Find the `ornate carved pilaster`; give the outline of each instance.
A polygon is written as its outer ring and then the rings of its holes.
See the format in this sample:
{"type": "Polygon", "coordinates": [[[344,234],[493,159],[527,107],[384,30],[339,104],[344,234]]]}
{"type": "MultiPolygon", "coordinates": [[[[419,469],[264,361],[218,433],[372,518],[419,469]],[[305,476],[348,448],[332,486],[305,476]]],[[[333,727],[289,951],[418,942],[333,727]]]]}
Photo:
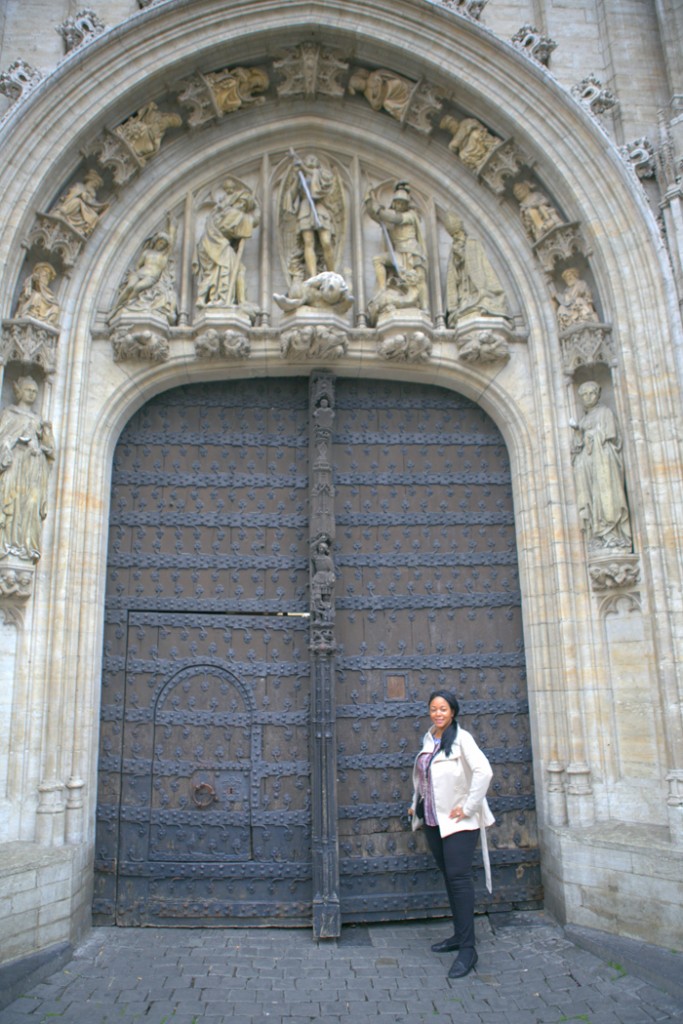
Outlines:
{"type": "Polygon", "coordinates": [[[309,404],[310,426],[309,454],[310,462],[310,641],[313,699],[312,704],[312,775],[317,784],[313,787],[312,808],[313,934],[315,938],[334,938],[340,934],[341,923],[339,893],[339,855],[337,815],[336,778],[335,652],[336,648],[334,596],[335,576],[333,549],[335,537],[332,432],[335,413],[334,379],[331,374],[317,373],[311,377],[309,404]]]}

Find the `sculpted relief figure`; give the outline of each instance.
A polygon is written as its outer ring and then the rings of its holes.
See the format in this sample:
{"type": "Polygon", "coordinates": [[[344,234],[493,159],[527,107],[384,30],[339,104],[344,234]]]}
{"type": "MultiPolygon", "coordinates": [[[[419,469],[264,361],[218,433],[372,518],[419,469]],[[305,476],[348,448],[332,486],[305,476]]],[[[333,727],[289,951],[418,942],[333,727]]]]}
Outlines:
{"type": "Polygon", "coordinates": [[[599,323],[600,319],[594,305],[593,296],[590,288],[587,283],[580,278],[578,269],[570,267],[562,272],[561,277],[566,286],[562,291],[555,291],[554,295],[558,325],[561,331],[581,323],[599,323]]]}
{"type": "Polygon", "coordinates": [[[0,560],[13,556],[25,561],[36,562],[40,556],[40,534],[47,507],[47,488],[50,469],[55,457],[55,447],[51,424],[43,420],[32,410],[38,395],[38,386],[32,376],[18,378],[14,385],[15,403],[0,413],[0,560]]]}
{"type": "Polygon", "coordinates": [[[244,265],[242,259],[245,244],[253,235],[260,222],[260,211],[258,203],[252,192],[235,179],[227,179],[218,193],[215,203],[206,220],[203,232],[197,245],[193,268],[197,278],[197,305],[201,307],[241,307],[253,319],[257,312],[256,308],[248,303],[244,265]]]}
{"type": "Polygon", "coordinates": [[[485,252],[479,241],[468,236],[459,218],[451,213],[444,220],[452,241],[447,270],[447,322],[449,327],[457,326],[458,319],[467,315],[477,315],[501,317],[508,317],[509,313],[505,294],[485,252]]]}
{"type": "Polygon", "coordinates": [[[32,272],[25,280],[18,299],[15,314],[16,318],[30,317],[54,326],[58,324],[60,309],[50,286],[55,279],[57,274],[53,266],[45,261],[36,264],[32,272]]]}
{"type": "Polygon", "coordinates": [[[440,122],[440,128],[449,131],[453,137],[448,147],[451,151],[457,154],[463,163],[475,172],[484,162],[489,153],[501,140],[489,132],[482,123],[473,118],[466,118],[460,121],[454,117],[449,115],[442,118],[440,122]]]}
{"type": "Polygon", "coordinates": [[[225,69],[220,71],[208,73],[203,76],[208,84],[218,109],[222,113],[229,113],[237,110],[247,104],[255,105],[265,103],[265,98],[261,94],[267,90],[269,85],[269,77],[263,69],[258,67],[247,68],[243,67],[237,67],[231,70],[225,69]]]}
{"type": "Polygon", "coordinates": [[[573,430],[572,457],[576,479],[578,504],[582,530],[586,534],[589,550],[596,551],[615,548],[631,550],[632,543],[629,510],[625,490],[622,445],[619,429],[614,413],[601,400],[601,388],[596,381],[588,381],[579,386],[578,393],[584,408],[584,413],[579,422],[570,421],[573,430]]]}
{"type": "Polygon", "coordinates": [[[133,151],[140,162],[144,164],[148,159],[158,153],[166,131],[172,127],[180,127],[183,119],[177,114],[161,112],[155,102],[150,102],[123,123],[114,129],[114,133],[124,140],[133,151]]]}
{"type": "Polygon", "coordinates": [[[367,307],[371,323],[376,323],[379,316],[401,309],[414,308],[420,310],[428,310],[427,273],[427,259],[420,217],[410,196],[410,187],[407,182],[397,182],[389,207],[381,204],[372,190],[366,195],[365,204],[367,214],[381,226],[385,247],[373,260],[378,291],[367,307]]]}
{"type": "Polygon", "coordinates": [[[402,121],[406,115],[416,83],[403,78],[388,70],[377,70],[371,71],[359,68],[355,70],[349,81],[348,90],[351,95],[358,93],[362,94],[374,111],[384,110],[397,120],[402,121]]]}
{"type": "Polygon", "coordinates": [[[340,303],[347,309],[350,303],[346,284],[337,267],[346,225],[344,195],[339,175],[332,167],[324,163],[317,155],[310,153],[301,158],[291,149],[291,165],[284,178],[280,194],[279,227],[283,257],[291,284],[287,296],[274,296],[279,305],[288,311],[301,306],[325,306],[335,308],[340,303]]]}
{"type": "Polygon", "coordinates": [[[83,182],[77,182],[65,191],[50,212],[54,216],[59,217],[82,236],[89,237],[97,224],[100,216],[108,208],[109,203],[97,201],[96,194],[103,184],[103,180],[96,170],[90,170],[85,174],[83,182]]]}
{"type": "Polygon", "coordinates": [[[519,204],[521,220],[529,239],[533,242],[537,241],[550,230],[565,223],[546,195],[539,190],[529,181],[516,182],[513,188],[513,193],[519,204]]]}
{"type": "Polygon", "coordinates": [[[146,240],[135,267],[127,273],[111,315],[123,310],[134,311],[155,311],[161,313],[170,323],[174,323],[177,315],[177,303],[173,270],[173,251],[176,233],[174,226],[169,225],[168,230],[157,234],[146,240]]]}

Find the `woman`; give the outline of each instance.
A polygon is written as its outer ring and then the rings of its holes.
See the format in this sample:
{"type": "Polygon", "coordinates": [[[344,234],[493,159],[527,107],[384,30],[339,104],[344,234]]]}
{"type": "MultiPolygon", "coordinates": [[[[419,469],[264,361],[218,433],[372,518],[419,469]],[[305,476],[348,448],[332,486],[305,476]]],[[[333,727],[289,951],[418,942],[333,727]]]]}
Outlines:
{"type": "Polygon", "coordinates": [[[454,924],[453,935],[431,947],[434,952],[460,951],[447,974],[450,979],[464,977],[472,970],[478,959],[475,948],[473,858],[477,837],[481,833],[487,888],[491,892],[490,872],[485,829],[495,822],[485,797],[492,775],[489,762],[471,735],[457,724],[459,705],[455,695],[446,690],[437,690],[429,697],[429,710],[432,726],[425,735],[422,748],[416,759],[413,773],[414,795],[410,811],[413,830],[424,826],[429,848],[444,878],[454,924]]]}

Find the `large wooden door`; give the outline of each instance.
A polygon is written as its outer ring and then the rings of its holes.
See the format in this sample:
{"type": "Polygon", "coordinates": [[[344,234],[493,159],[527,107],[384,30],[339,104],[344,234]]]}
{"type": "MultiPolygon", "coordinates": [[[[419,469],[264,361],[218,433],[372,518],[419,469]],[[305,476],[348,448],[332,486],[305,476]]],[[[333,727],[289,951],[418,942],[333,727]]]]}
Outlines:
{"type": "Polygon", "coordinates": [[[489,832],[494,870],[494,900],[486,896],[479,876],[480,906],[536,906],[541,899],[513,512],[507,452],[497,427],[476,405],[453,393],[429,386],[328,379],[324,416],[331,435],[310,433],[316,412],[306,379],[187,386],[158,396],[131,419],[116,449],[112,489],[100,749],[95,920],[128,924],[311,924],[319,934],[333,933],[341,921],[386,920],[446,913],[444,891],[421,838],[406,827],[411,765],[427,722],[425,701],[433,688],[452,687],[461,700],[463,725],[473,731],[495,765],[491,801],[498,824],[489,832]],[[332,606],[309,584],[315,529],[329,530],[336,576],[332,606]],[[319,467],[329,462],[333,484],[319,467]]]}

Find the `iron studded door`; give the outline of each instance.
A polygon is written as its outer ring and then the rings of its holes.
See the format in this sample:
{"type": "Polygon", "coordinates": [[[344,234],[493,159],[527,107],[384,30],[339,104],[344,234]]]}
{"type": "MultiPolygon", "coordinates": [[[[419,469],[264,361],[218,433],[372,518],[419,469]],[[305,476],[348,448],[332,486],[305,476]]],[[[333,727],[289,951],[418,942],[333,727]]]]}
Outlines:
{"type": "Polygon", "coordinates": [[[309,747],[310,688],[308,654],[307,381],[260,382],[186,387],[160,395],[131,419],[117,446],[113,475],[102,701],[96,863],[95,921],[128,924],[310,923],[311,908],[310,770],[309,747]]]}
{"type": "Polygon", "coordinates": [[[484,891],[482,872],[477,876],[480,905],[502,908],[538,906],[542,897],[536,831],[521,611],[509,466],[504,442],[496,426],[480,408],[455,393],[426,385],[338,381],[336,390],[335,461],[337,575],[335,595],[337,639],[336,703],[341,913],[344,922],[439,915],[447,911],[444,889],[420,833],[411,833],[406,822],[412,764],[428,722],[425,705],[430,692],[443,686],[456,692],[461,704],[461,721],[483,746],[495,769],[490,800],[498,824],[489,831],[494,880],[492,901],[484,891]]]}

